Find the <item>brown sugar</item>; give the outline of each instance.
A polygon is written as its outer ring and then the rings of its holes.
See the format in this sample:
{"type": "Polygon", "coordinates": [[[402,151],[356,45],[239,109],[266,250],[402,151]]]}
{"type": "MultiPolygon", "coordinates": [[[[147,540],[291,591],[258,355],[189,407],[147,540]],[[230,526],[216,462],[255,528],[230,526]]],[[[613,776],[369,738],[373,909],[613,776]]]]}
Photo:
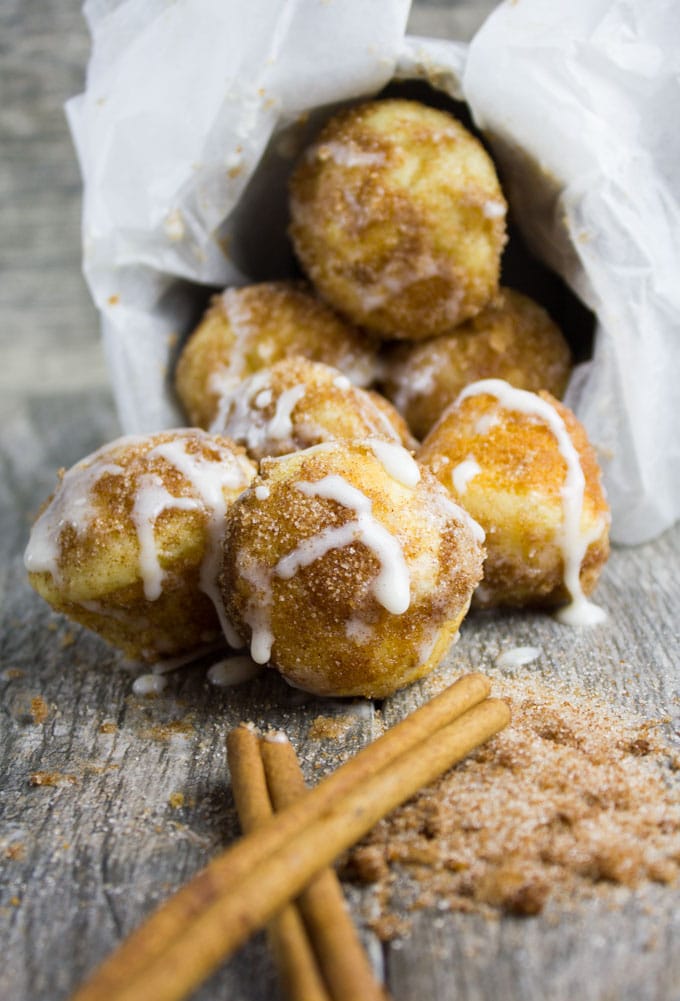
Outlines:
{"type": "Polygon", "coordinates": [[[49,715],[49,707],[42,696],[38,695],[31,698],[30,709],[30,713],[35,724],[39,725],[45,722],[45,721],[49,715]]]}
{"type": "Polygon", "coordinates": [[[78,783],[78,779],[75,775],[62,773],[55,771],[36,771],[31,774],[29,778],[29,784],[32,786],[46,786],[73,785],[78,783]]]}
{"type": "Polygon", "coordinates": [[[349,714],[345,714],[338,716],[328,716],[320,715],[315,717],[310,727],[308,735],[309,739],[321,741],[326,740],[335,740],[343,736],[356,722],[356,716],[349,714]]]}
{"type": "Polygon", "coordinates": [[[530,915],[539,913],[550,899],[561,904],[613,884],[635,887],[646,881],[670,883],[680,874],[680,786],[671,766],[672,753],[657,733],[659,725],[625,717],[586,694],[536,680],[515,679],[494,684],[494,693],[509,701],[514,718],[506,730],[381,823],[349,856],[344,876],[373,884],[384,912],[373,925],[378,934],[390,937],[390,918],[399,900],[409,908],[436,907],[440,909],[530,915]]]}

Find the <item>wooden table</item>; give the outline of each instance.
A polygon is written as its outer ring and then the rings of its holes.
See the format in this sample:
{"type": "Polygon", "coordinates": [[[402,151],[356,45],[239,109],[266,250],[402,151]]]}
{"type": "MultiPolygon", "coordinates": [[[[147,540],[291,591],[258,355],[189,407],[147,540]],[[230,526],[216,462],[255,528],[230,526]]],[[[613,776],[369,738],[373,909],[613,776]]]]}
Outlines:
{"type": "MultiPolygon", "coordinates": [[[[118,432],[96,334],[96,317],[79,274],[79,176],[59,105],[80,88],[89,43],[76,4],[45,0],[40,6],[9,2],[0,7],[2,177],[2,365],[0,370],[2,663],[2,798],[0,922],[0,997],[20,1001],[61,1001],[153,906],[186,880],[238,832],[224,756],[224,734],[243,717],[287,728],[298,749],[310,782],[423,700],[419,684],[377,706],[365,701],[351,704],[355,720],[339,747],[308,735],[314,717],[349,711],[337,701],[302,700],[269,672],[240,688],[220,691],[207,684],[202,664],[173,675],[161,699],[136,698],[120,657],[98,640],[52,613],[27,586],[21,560],[31,517],[52,487],[56,468],[69,465],[118,432]]],[[[482,999],[631,999],[680,999],[680,895],[677,889],[652,887],[531,918],[487,919],[422,911],[416,917],[409,937],[386,946],[365,931],[361,932],[396,1001],[482,999]]],[[[614,552],[597,595],[610,614],[606,627],[574,632],[543,616],[521,613],[469,619],[442,673],[443,679],[474,668],[496,673],[495,661],[501,650],[525,644],[542,648],[537,668],[545,677],[590,683],[614,704],[669,718],[668,737],[677,743],[680,730],[678,649],[680,528],[647,546],[614,552]]],[[[257,938],[195,995],[203,1001],[226,997],[251,1001],[279,997],[275,973],[261,938],[257,938]]],[[[479,15],[473,4],[451,6],[419,5],[414,15],[415,28],[432,32],[479,15]]],[[[352,888],[349,901],[358,916],[369,898],[352,888]]]]}

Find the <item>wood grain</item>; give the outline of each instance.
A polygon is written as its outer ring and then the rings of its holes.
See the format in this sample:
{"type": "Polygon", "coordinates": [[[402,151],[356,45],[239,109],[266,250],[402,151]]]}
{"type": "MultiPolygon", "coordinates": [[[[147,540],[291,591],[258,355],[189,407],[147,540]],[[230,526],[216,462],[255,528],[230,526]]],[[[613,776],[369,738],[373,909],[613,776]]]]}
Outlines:
{"type": "MultiPolygon", "coordinates": [[[[498,653],[521,644],[541,647],[541,659],[525,669],[592,687],[616,705],[668,719],[667,736],[680,744],[680,673],[678,667],[680,529],[640,549],[614,551],[597,598],[610,612],[607,625],[590,631],[571,631],[546,617],[529,614],[471,616],[441,674],[379,705],[303,699],[268,672],[238,689],[218,690],[207,684],[204,663],[171,675],[166,691],[155,700],[136,697],[122,659],[94,637],[56,617],[29,589],[20,560],[31,518],[54,484],[55,473],[118,433],[97,337],[95,313],[80,275],[78,171],[61,109],[63,100],[80,89],[88,46],[87,33],[75,0],[29,4],[8,0],[0,7],[1,240],[0,329],[3,356],[0,371],[0,685],[2,689],[0,875],[0,996],[19,1001],[61,1001],[151,908],[202,866],[238,830],[225,761],[226,730],[243,718],[287,729],[311,783],[463,670],[494,672],[498,653]],[[337,741],[315,740],[309,730],[318,715],[347,715],[347,728],[337,741]]],[[[677,1001],[680,996],[680,893],[653,887],[530,918],[487,921],[475,916],[424,911],[415,917],[410,937],[385,947],[362,931],[379,975],[384,972],[395,1001],[509,999],[677,1001]]],[[[261,1001],[278,998],[275,974],[262,938],[256,939],[196,994],[200,1000],[261,1001]]],[[[417,4],[412,24],[431,33],[445,33],[457,19],[478,17],[479,4],[417,4]]],[[[358,917],[371,907],[370,893],[349,887],[352,910],[358,917]]]]}

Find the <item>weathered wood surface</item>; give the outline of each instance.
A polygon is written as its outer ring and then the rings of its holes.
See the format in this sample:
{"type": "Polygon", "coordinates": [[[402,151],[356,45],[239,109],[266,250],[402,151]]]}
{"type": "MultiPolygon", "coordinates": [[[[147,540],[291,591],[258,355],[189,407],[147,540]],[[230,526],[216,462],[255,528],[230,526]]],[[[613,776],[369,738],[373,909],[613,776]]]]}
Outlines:
{"type": "MultiPolygon", "coordinates": [[[[2,191],[0,419],[0,551],[2,723],[0,737],[2,827],[0,831],[0,997],[20,1001],[61,1001],[144,915],[237,834],[225,763],[224,736],[234,722],[247,717],[288,729],[311,781],[426,697],[427,686],[416,685],[377,709],[361,700],[351,705],[356,720],[338,743],[309,739],[309,723],[320,714],[347,713],[347,705],[301,699],[271,674],[225,693],[208,686],[201,663],[172,676],[165,694],[153,701],[135,697],[120,657],[95,638],[57,618],[29,589],[20,563],[30,518],[53,485],[55,472],[118,433],[95,334],[95,317],[79,274],[79,177],[59,105],[80,87],[87,50],[86,32],[75,2],[30,4],[8,0],[0,7],[2,191]],[[32,785],[38,772],[57,784],[32,785]]],[[[421,912],[408,939],[382,947],[367,933],[366,942],[396,1001],[510,999],[676,1001],[680,996],[680,893],[653,887],[536,918],[489,922],[475,916],[421,912]]],[[[592,686],[615,704],[670,718],[667,735],[677,742],[680,731],[680,671],[678,660],[680,531],[676,529],[649,546],[614,553],[597,596],[610,613],[608,624],[593,631],[572,631],[536,614],[470,617],[440,679],[474,668],[493,672],[500,651],[523,644],[541,647],[542,657],[528,669],[592,686]]],[[[249,945],[195,995],[203,1001],[225,997],[247,1001],[278,998],[274,969],[260,937],[249,945]]],[[[418,30],[434,32],[455,9],[420,4],[413,19],[418,30]]],[[[350,900],[357,916],[367,898],[353,889],[350,900]]]]}

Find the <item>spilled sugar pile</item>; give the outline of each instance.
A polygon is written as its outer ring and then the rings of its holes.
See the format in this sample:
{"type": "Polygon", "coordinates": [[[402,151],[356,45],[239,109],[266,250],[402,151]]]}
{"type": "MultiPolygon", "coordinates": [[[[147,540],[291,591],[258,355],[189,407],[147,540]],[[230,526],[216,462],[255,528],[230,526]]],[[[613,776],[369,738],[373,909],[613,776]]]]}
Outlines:
{"type": "Polygon", "coordinates": [[[680,760],[658,736],[658,724],[628,718],[584,693],[529,678],[495,682],[493,693],[509,701],[514,717],[509,728],[385,820],[348,856],[343,876],[374,885],[382,913],[373,928],[384,939],[402,928],[393,911],[396,881],[400,900],[408,897],[410,909],[435,906],[442,910],[480,911],[489,915],[502,911],[526,915],[539,913],[550,898],[561,903],[598,892],[611,883],[633,888],[645,881],[672,883],[680,872],[680,760]]]}

